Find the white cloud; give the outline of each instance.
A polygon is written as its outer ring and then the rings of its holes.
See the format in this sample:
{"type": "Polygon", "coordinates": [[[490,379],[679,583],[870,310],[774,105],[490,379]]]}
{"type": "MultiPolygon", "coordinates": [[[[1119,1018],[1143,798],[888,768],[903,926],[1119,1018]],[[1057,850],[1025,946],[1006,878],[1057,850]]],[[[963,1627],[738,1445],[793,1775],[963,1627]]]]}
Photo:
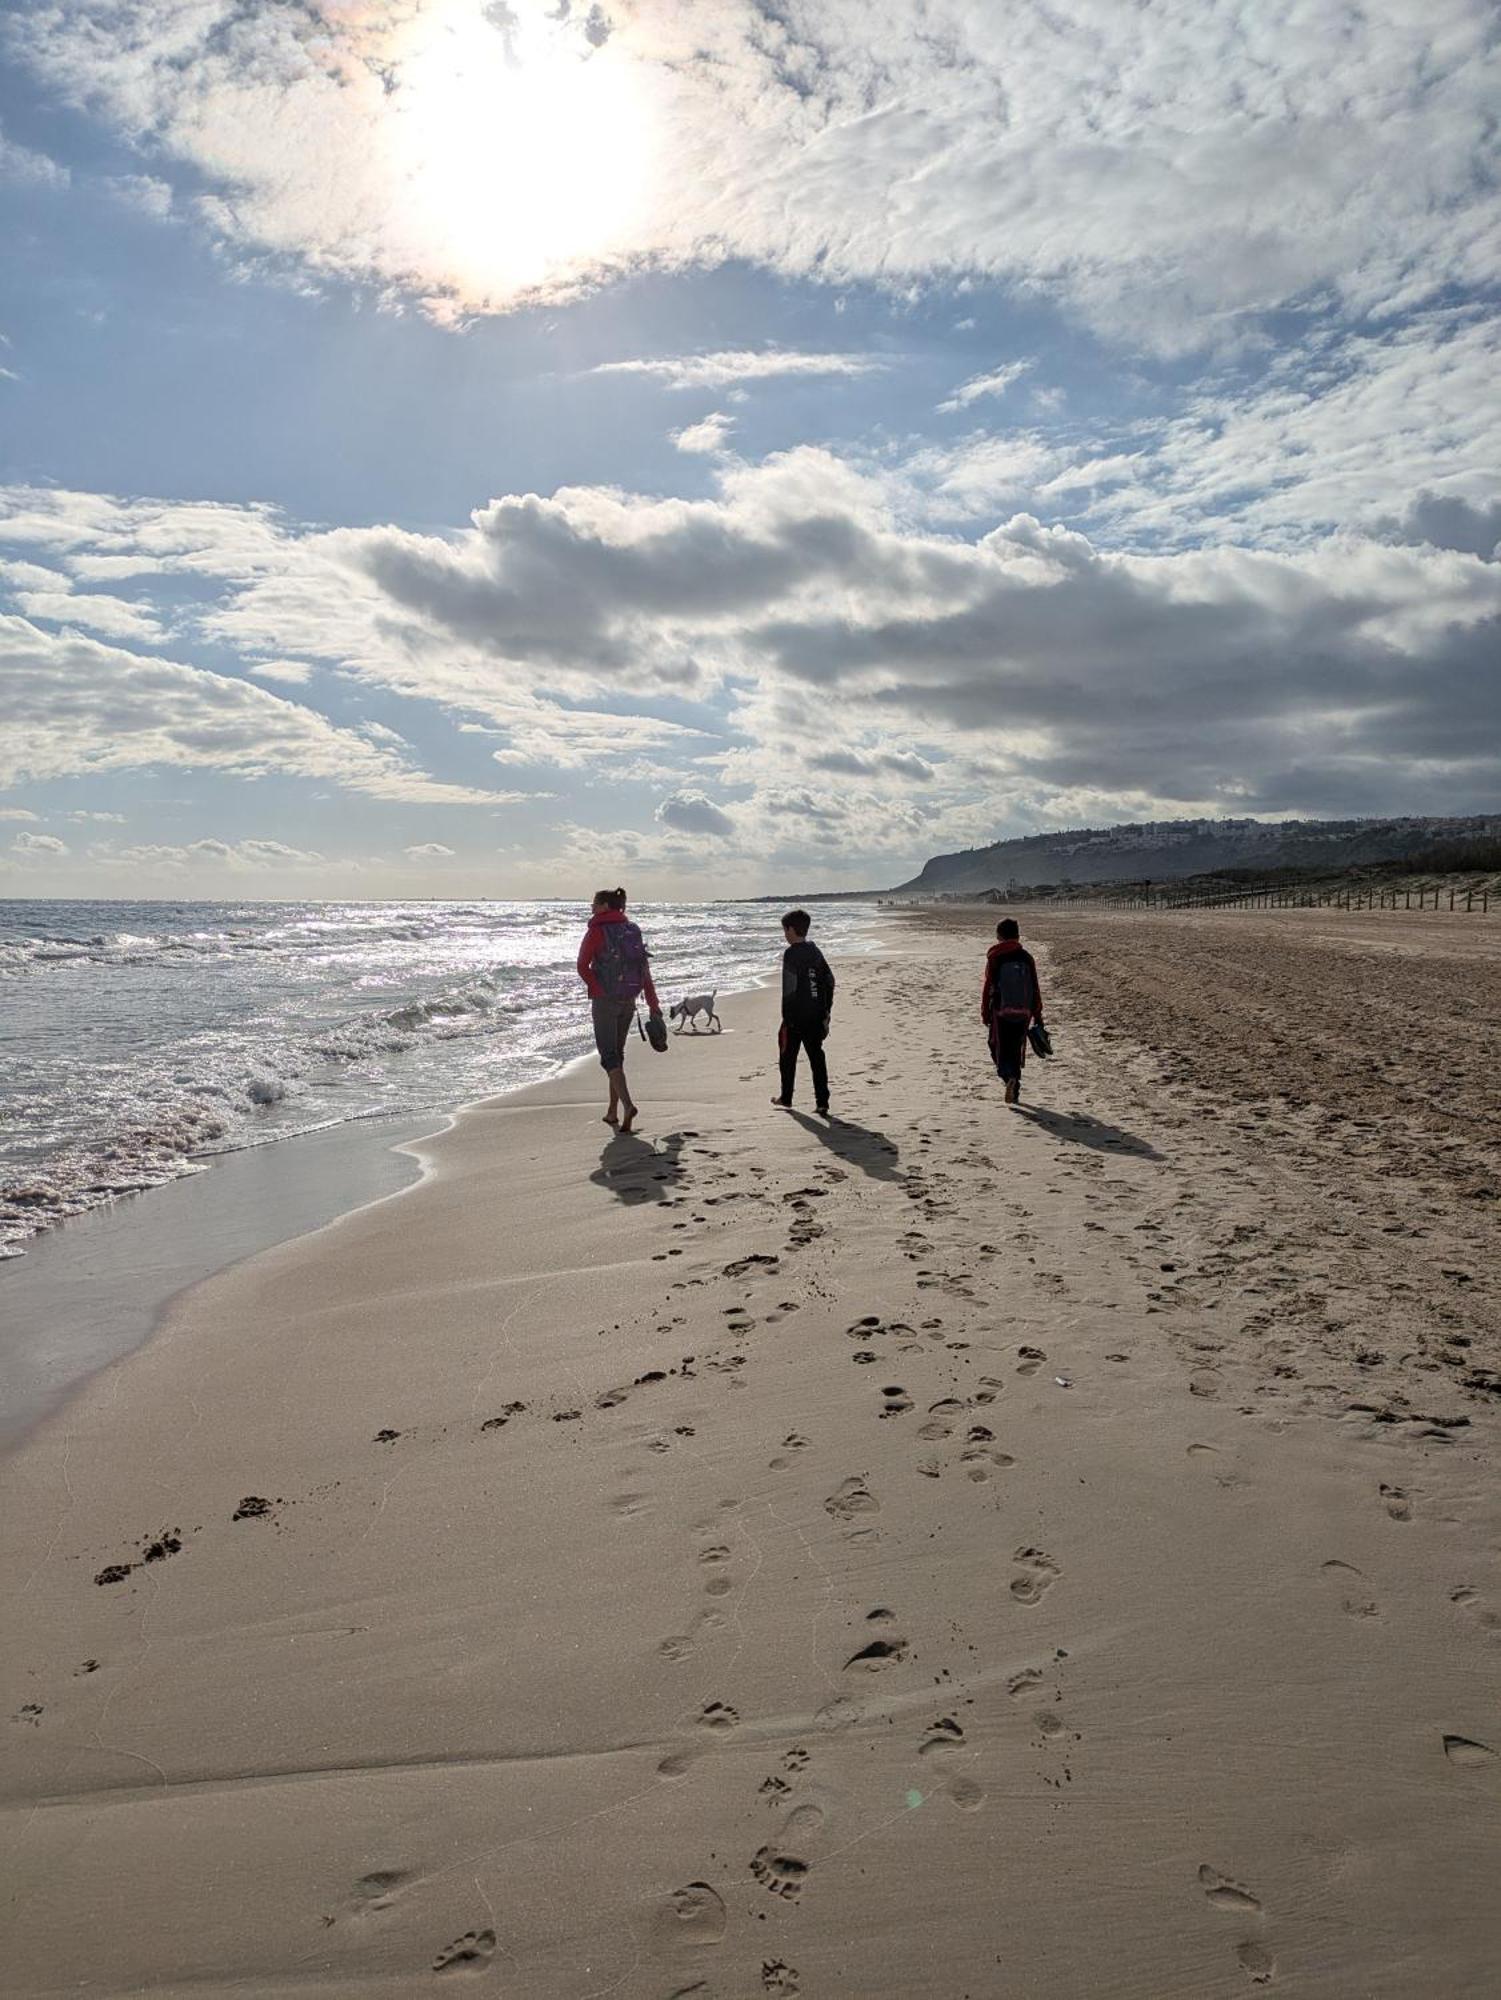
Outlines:
{"type": "Polygon", "coordinates": [[[60,189],[68,186],[70,179],[69,170],[45,154],[11,139],[0,128],[0,180],[7,180],[60,189]]]}
{"type": "Polygon", "coordinates": [[[124,205],[156,220],[166,220],[172,213],[174,202],[173,188],[164,180],[145,173],[109,177],[104,184],[111,195],[124,205]]]}
{"type": "Polygon", "coordinates": [[[291,685],[304,685],[311,679],[313,670],[306,662],[280,659],[265,660],[250,660],[246,662],[246,671],[258,678],[291,685]]]}
{"type": "Polygon", "coordinates": [[[821,353],[767,349],[722,351],[682,356],[626,360],[602,364],[589,371],[593,375],[622,375],[654,378],[672,390],[720,389],[775,378],[832,376],[859,377],[884,370],[888,364],[879,357],[850,353],[821,353]]]}
{"type": "Polygon", "coordinates": [[[23,832],[11,842],[10,849],[11,854],[24,858],[51,859],[68,855],[70,850],[66,842],[55,836],[23,832]]]}
{"type": "Polygon", "coordinates": [[[889,774],[909,782],[928,783],[935,777],[935,768],[928,760],[913,752],[835,748],[809,755],[804,759],[809,769],[839,775],[878,777],[889,774]]]}
{"type": "Polygon", "coordinates": [[[1485,0],[1387,0],[1361,7],[1293,0],[1177,0],[1149,9],[1091,0],[997,8],[986,0],[790,0],[772,12],[750,0],[642,0],[614,17],[539,0],[510,0],[503,17],[477,0],[413,0],[399,8],[320,8],[314,35],[305,11],[260,0],[58,0],[13,22],[15,47],[51,88],[106,115],[127,137],[208,180],[200,212],[236,255],[403,292],[446,319],[576,292],[624,270],[750,260],[791,276],[909,288],[935,277],[982,274],[1063,299],[1116,337],[1171,347],[1223,337],[1239,316],[1330,294],[1355,314],[1401,310],[1453,288],[1486,287],[1501,270],[1486,155],[1497,88],[1493,12],[1485,0]]]}
{"type": "Polygon", "coordinates": [[[669,750],[694,752],[710,740],[705,731],[645,714],[622,714],[567,708],[540,699],[517,703],[505,720],[507,747],[491,753],[500,765],[546,765],[564,769],[589,769],[593,776],[606,780],[635,765],[641,752],[669,750]]]}
{"type": "Polygon", "coordinates": [[[409,846],[404,849],[405,856],[410,860],[416,861],[450,859],[454,857],[455,850],[438,842],[428,842],[409,846]]]}
{"type": "Polygon", "coordinates": [[[734,419],[726,413],[714,412],[701,420],[672,433],[672,442],[679,451],[690,454],[717,454],[725,450],[729,433],[734,428],[734,419]]]}
{"type": "Polygon", "coordinates": [[[1033,429],[998,433],[974,433],[954,443],[923,446],[906,458],[901,471],[922,490],[924,511],[934,520],[971,521],[1009,512],[1068,467],[1075,455],[1069,446],[1033,429]]]}
{"type": "Polygon", "coordinates": [[[67,592],[72,588],[71,579],[64,571],[20,560],[0,559],[0,585],[14,592],[22,589],[67,592]]]}
{"type": "Polygon", "coordinates": [[[702,793],[695,791],[679,791],[664,799],[657,807],[655,817],[660,824],[678,833],[726,839],[736,831],[735,820],[702,793]]]}
{"type": "Polygon", "coordinates": [[[1403,510],[1423,488],[1482,505],[1501,497],[1501,401],[1493,391],[1501,369],[1501,325],[1492,318],[1446,309],[1379,333],[1316,335],[1285,350],[1251,389],[1207,387],[1191,397],[1186,412],[1142,437],[1128,482],[1117,485],[1105,511],[1109,518],[1128,520],[1136,533],[1153,528],[1173,538],[1205,531],[1259,541],[1295,539],[1345,526],[1370,526],[1382,515],[1403,510]]]}
{"type": "Polygon", "coordinates": [[[1324,326],[1261,362],[1190,390],[1177,414],[1131,422],[1103,435],[1076,425],[977,431],[955,441],[911,448],[895,470],[912,510],[936,521],[984,522],[1022,505],[1038,512],[1063,509],[1120,542],[1185,544],[1210,538],[1291,547],[1345,527],[1386,532],[1422,494],[1484,512],[1501,497],[1501,407],[1490,386],[1501,373],[1501,325],[1490,317],[1447,307],[1378,332],[1346,333],[1324,326]]]}
{"type": "Polygon", "coordinates": [[[0,808],[0,821],[13,822],[39,822],[40,816],[30,810],[22,808],[0,808]]]}
{"type": "Polygon", "coordinates": [[[19,617],[0,617],[0,674],[5,685],[6,727],[0,735],[0,786],[41,778],[144,766],[214,769],[249,779],[280,772],[323,779],[382,798],[412,802],[491,803],[491,794],[443,783],[408,768],[398,756],[312,711],[237,679],[152,656],[126,652],[73,632],[49,634],[19,617]]]}
{"type": "Polygon", "coordinates": [[[951,413],[965,408],[984,397],[1001,397],[1024,374],[1035,366],[1035,359],[1029,358],[1007,364],[996,370],[972,376],[954,390],[949,397],[937,406],[940,413],[951,413]]]}
{"type": "Polygon", "coordinates": [[[22,589],[14,594],[17,606],[29,618],[70,627],[79,627],[128,642],[136,640],[157,641],[163,637],[161,625],[152,609],[133,600],[95,591],[22,589]]]}
{"type": "Polygon", "coordinates": [[[233,873],[276,872],[320,866],[326,857],[315,851],[299,849],[270,838],[244,838],[234,842],[208,836],[185,844],[142,843],[121,847],[99,842],[89,849],[89,860],[107,867],[152,870],[226,870],[233,873]]]}

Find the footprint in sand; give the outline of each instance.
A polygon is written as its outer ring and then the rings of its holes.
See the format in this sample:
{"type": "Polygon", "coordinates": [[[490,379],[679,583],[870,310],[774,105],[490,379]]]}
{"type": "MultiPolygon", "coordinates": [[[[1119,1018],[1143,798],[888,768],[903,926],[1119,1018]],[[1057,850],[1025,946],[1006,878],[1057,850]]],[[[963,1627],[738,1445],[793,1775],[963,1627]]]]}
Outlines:
{"type": "Polygon", "coordinates": [[[1192,1371],[1189,1378],[1189,1389],[1191,1394],[1203,1398],[1213,1398],[1217,1396],[1222,1386],[1222,1378],[1216,1369],[1200,1368],[1192,1371]]]}
{"type": "Polygon", "coordinates": [[[374,1871],[362,1877],[355,1885],[351,1913],[357,1916],[371,1915],[382,1912],[391,1907],[404,1887],[416,1878],[413,1872],[393,1869],[374,1871]]]}
{"type": "Polygon", "coordinates": [[[764,1991],[781,1996],[794,1996],[802,1992],[798,1971],[782,1960],[763,1961],[761,1969],[761,1983],[764,1991]]]}
{"type": "Polygon", "coordinates": [[[811,1442],[797,1432],[791,1432],[782,1442],[781,1450],[768,1462],[769,1469],[778,1470],[786,1469],[793,1461],[791,1454],[808,1449],[811,1442]]]}
{"type": "Polygon", "coordinates": [[[684,1948],[692,1950],[715,1946],[722,1942],[727,1928],[727,1912],[723,1899],[713,1887],[701,1881],[694,1881],[669,1893],[657,1908],[654,1928],[659,1943],[669,1949],[684,1948]]]}
{"type": "Polygon", "coordinates": [[[846,1660],[843,1671],[878,1672],[904,1661],[908,1656],[910,1649],[908,1642],[901,1638],[873,1640],[846,1660]]]}
{"type": "Polygon", "coordinates": [[[1025,1345],[1018,1349],[1020,1360],[1015,1372],[1020,1376],[1026,1377],[1035,1374],[1047,1357],[1045,1351],[1037,1347],[1025,1345]]]}
{"type": "Polygon", "coordinates": [[[973,1399],[975,1403],[986,1405],[993,1403],[1004,1385],[1001,1379],[983,1375],[980,1379],[981,1386],[976,1392],[973,1399]]]}
{"type": "Polygon", "coordinates": [[[1018,1602],[1030,1605],[1038,1602],[1061,1573],[1059,1566],[1041,1550],[1034,1547],[1024,1547],[1016,1550],[1013,1560],[1022,1567],[1025,1573],[1011,1582],[1010,1593],[1018,1602]]]}
{"type": "Polygon", "coordinates": [[[1341,1608],[1348,1615],[1362,1617],[1379,1617],[1377,1602],[1364,1591],[1365,1577],[1356,1566],[1332,1558],[1321,1565],[1321,1572],[1342,1591],[1341,1608]]]}
{"type": "Polygon", "coordinates": [[[1243,1885],[1223,1876],[1216,1870],[1206,1864],[1198,1869],[1198,1881],[1208,1901],[1217,1908],[1234,1912],[1254,1912],[1262,1909],[1259,1900],[1243,1885]]]}
{"type": "Polygon", "coordinates": [[[823,1705],[815,1714],[814,1721],[824,1731],[834,1733],[850,1727],[861,1720],[864,1712],[860,1704],[846,1696],[839,1696],[823,1705]]]}
{"type": "Polygon", "coordinates": [[[858,1514],[879,1512],[879,1504],[860,1477],[852,1476],[843,1481],[836,1491],[824,1500],[825,1509],[833,1518],[848,1519],[858,1514]]]}
{"type": "Polygon", "coordinates": [[[1443,1738],[1444,1755],[1450,1764],[1463,1768],[1475,1769],[1488,1767],[1495,1763],[1497,1753],[1483,1742],[1454,1734],[1445,1734],[1443,1738]]]}
{"type": "Polygon", "coordinates": [[[918,1430],[918,1436],[925,1441],[936,1441],[948,1438],[965,1413],[966,1406],[963,1402],[950,1398],[944,1398],[928,1407],[928,1421],[918,1430]]]}
{"type": "Polygon", "coordinates": [[[1023,1699],[1035,1692],[1043,1683],[1043,1674],[1040,1669],[1028,1668],[1018,1671],[1007,1683],[1007,1692],[1014,1699],[1023,1699]]]}
{"type": "Polygon", "coordinates": [[[432,1970],[437,1973],[475,1971],[481,1970],[493,1956],[496,1948],[496,1935],[492,1928],[467,1932],[439,1952],[433,1963],[432,1970]]]}
{"type": "Polygon", "coordinates": [[[957,1777],[951,1781],[945,1789],[949,1802],[962,1811],[976,1812],[983,1806],[986,1796],[984,1789],[977,1781],[968,1777],[957,1777]]]}
{"type": "Polygon", "coordinates": [[[718,1733],[727,1733],[737,1727],[740,1719],[738,1711],[727,1704],[716,1701],[706,1704],[697,1717],[698,1724],[705,1729],[718,1733]]]}
{"type": "Polygon", "coordinates": [[[752,1873],[770,1893],[789,1901],[795,1901],[799,1898],[810,1871],[808,1863],[771,1845],[761,1847],[752,1858],[750,1865],[752,1873]]]}
{"type": "Polygon", "coordinates": [[[1388,1516],[1396,1521],[1406,1521],[1412,1519],[1412,1509],[1410,1497],[1405,1489],[1399,1486],[1382,1482],[1379,1488],[1388,1516]]]}
{"type": "Polygon", "coordinates": [[[1276,1962],[1272,1955],[1259,1943],[1248,1942],[1238,1946],[1236,1954],[1237,1962],[1253,1984],[1266,1986],[1275,1978],[1276,1962]]]}
{"type": "Polygon", "coordinates": [[[878,1414],[881,1419],[893,1418],[909,1412],[914,1406],[912,1399],[900,1385],[892,1385],[882,1388],[883,1406],[878,1414]]]}
{"type": "Polygon", "coordinates": [[[1482,1629],[1492,1634],[1501,1633],[1501,1613],[1486,1607],[1479,1592],[1470,1585],[1461,1585],[1450,1592],[1450,1601],[1472,1615],[1482,1629]]]}
{"type": "Polygon", "coordinates": [[[961,1455],[961,1463],[966,1469],[970,1480],[979,1483],[988,1482],[994,1471],[1010,1469],[1016,1462],[1013,1456],[993,1446],[993,1433],[986,1426],[975,1426],[967,1433],[966,1448],[961,1455]]]}
{"type": "Polygon", "coordinates": [[[505,1427],[513,1417],[525,1411],[526,1405],[522,1402],[514,1401],[504,1405],[501,1412],[483,1421],[480,1426],[481,1433],[495,1432],[505,1427]]]}
{"type": "Polygon", "coordinates": [[[963,1748],[965,1741],[965,1732],[957,1719],[951,1716],[944,1716],[929,1726],[928,1732],[919,1746],[918,1755],[924,1758],[941,1758],[955,1754],[963,1748]]]}

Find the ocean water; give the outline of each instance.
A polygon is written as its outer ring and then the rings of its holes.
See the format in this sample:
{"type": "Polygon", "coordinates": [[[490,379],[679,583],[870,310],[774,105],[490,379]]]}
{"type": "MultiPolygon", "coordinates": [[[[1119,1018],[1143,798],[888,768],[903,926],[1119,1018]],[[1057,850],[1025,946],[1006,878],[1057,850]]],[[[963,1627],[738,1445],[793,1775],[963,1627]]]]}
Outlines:
{"type": "MultiPolygon", "coordinates": [[[[434,1113],[542,1079],[592,1046],[575,959],[588,910],[565,902],[219,903],[0,901],[0,1257],[18,1255],[27,1238],[67,1217],[199,1169],[215,1155],[356,1119],[434,1113]]],[[[745,990],[773,973],[783,941],[772,905],[672,903],[633,909],[647,937],[661,999],[707,988],[745,990]]],[[[866,947],[874,929],[870,906],[837,903],[818,910],[814,934],[830,954],[866,947]]]]}

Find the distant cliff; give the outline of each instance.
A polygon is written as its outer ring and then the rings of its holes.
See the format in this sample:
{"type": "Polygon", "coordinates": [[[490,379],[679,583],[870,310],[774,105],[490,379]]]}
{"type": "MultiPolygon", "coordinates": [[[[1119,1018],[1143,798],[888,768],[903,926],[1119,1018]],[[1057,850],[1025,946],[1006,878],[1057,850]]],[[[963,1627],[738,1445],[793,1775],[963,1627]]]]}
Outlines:
{"type": "Polygon", "coordinates": [[[892,893],[900,895],[949,894],[1050,884],[1177,879],[1226,869],[1341,868],[1405,859],[1435,849],[1501,838],[1501,815],[1463,818],[1416,817],[1365,820],[1267,822],[1249,818],[1179,820],[1034,835],[930,859],[919,875],[892,893]]]}

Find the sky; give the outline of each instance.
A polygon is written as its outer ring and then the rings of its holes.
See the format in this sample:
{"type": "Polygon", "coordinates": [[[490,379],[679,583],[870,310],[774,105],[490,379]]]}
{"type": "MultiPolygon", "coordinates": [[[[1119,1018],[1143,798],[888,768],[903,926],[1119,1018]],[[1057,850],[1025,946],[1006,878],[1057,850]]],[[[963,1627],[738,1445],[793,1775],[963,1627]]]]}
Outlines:
{"type": "Polygon", "coordinates": [[[642,898],[895,885],[933,854],[1054,828],[1203,815],[1333,817],[1501,810],[1501,206],[1496,197],[1501,18],[1482,0],[440,0],[35,0],[0,23],[0,896],[579,896],[620,881],[642,898]]]}

